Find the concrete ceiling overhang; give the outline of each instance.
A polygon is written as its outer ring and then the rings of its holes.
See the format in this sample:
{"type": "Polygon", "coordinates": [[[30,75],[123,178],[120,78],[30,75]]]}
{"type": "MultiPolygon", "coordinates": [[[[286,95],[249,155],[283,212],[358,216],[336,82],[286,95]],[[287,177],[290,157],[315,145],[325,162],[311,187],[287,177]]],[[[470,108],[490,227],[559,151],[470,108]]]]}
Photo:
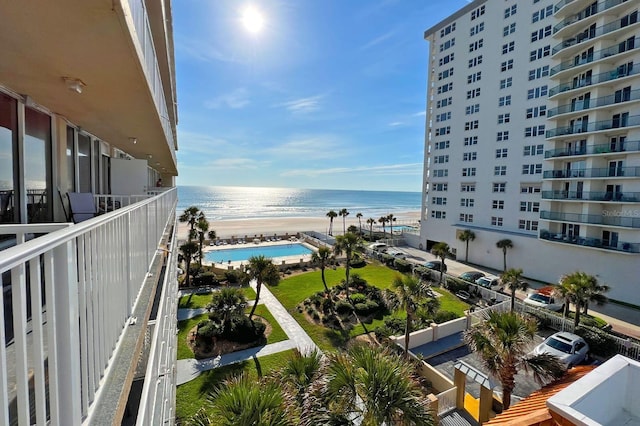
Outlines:
{"type": "Polygon", "coordinates": [[[151,155],[150,165],[166,174],[177,175],[175,156],[164,133],[161,120],[135,47],[132,35],[118,0],[34,0],[29,2],[5,1],[0,3],[0,44],[1,48],[0,83],[13,91],[30,97],[37,103],[55,113],[66,117],[69,121],[135,157],[143,159],[151,155]],[[86,85],[81,93],[70,90],[63,77],[79,79],[86,85]],[[137,138],[137,144],[131,144],[131,138],[137,138]]]}

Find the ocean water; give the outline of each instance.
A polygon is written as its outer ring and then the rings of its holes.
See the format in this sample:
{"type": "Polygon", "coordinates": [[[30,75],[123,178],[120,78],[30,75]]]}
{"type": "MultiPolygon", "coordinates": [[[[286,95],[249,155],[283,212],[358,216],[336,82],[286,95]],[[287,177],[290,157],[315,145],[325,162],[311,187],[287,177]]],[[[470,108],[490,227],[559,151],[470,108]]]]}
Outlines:
{"type": "Polygon", "coordinates": [[[277,188],[236,187],[193,186],[178,186],[178,213],[193,205],[199,207],[205,214],[208,220],[218,220],[277,217],[325,217],[329,210],[339,211],[343,208],[347,209],[353,218],[359,211],[365,218],[370,217],[376,218],[390,213],[394,214],[420,210],[421,200],[421,192],[369,191],[277,188]]]}

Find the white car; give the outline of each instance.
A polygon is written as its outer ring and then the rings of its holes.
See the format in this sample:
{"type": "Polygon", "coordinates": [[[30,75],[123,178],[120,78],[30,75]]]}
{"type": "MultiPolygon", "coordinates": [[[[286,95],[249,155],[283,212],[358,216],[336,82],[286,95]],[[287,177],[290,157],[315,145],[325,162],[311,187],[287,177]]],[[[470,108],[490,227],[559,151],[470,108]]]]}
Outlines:
{"type": "Polygon", "coordinates": [[[388,251],[387,249],[387,254],[397,258],[399,259],[406,260],[407,256],[406,253],[402,252],[403,251],[393,249],[389,249],[388,251]]]}
{"type": "Polygon", "coordinates": [[[547,353],[557,357],[570,368],[588,359],[589,347],[583,338],[575,334],[567,332],[559,332],[550,336],[533,350],[533,353],[537,355],[547,353]]]}
{"type": "Polygon", "coordinates": [[[533,293],[528,294],[523,302],[530,306],[543,308],[555,311],[561,311],[564,307],[563,301],[556,299],[553,294],[553,289],[550,287],[545,287],[533,293]]]}
{"type": "Polygon", "coordinates": [[[501,283],[499,277],[491,275],[487,275],[476,280],[475,284],[481,287],[496,291],[502,291],[504,287],[501,283]]]}
{"type": "Polygon", "coordinates": [[[381,243],[375,242],[377,243],[373,243],[368,246],[371,250],[378,251],[384,251],[388,247],[385,243],[381,243]]]}

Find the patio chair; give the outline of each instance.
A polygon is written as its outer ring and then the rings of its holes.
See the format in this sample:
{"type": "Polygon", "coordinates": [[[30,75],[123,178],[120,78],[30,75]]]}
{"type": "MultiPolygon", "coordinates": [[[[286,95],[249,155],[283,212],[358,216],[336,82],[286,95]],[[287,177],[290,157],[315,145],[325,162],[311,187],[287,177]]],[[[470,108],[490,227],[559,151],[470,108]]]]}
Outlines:
{"type": "Polygon", "coordinates": [[[0,191],[0,222],[5,222],[10,221],[12,215],[10,207],[11,205],[11,200],[13,192],[14,191],[10,190],[6,191],[0,191]]]}
{"type": "Polygon", "coordinates": [[[83,193],[69,192],[67,195],[69,201],[70,213],[70,219],[75,223],[79,223],[92,218],[98,215],[98,212],[96,206],[95,199],[92,193],[83,193]]]}

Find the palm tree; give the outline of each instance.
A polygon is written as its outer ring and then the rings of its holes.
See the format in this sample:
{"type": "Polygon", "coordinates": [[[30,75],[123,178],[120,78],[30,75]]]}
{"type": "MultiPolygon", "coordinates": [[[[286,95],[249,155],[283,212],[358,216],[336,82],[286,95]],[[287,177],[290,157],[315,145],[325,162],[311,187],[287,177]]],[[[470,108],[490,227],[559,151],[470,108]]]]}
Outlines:
{"type": "Polygon", "coordinates": [[[326,294],[329,295],[329,290],[326,282],[325,275],[325,269],[330,258],[332,254],[331,250],[327,246],[322,246],[317,251],[312,254],[311,261],[316,264],[320,264],[322,282],[325,288],[326,294]]]}
{"type": "Polygon", "coordinates": [[[529,355],[529,349],[538,329],[536,320],[515,312],[505,312],[489,311],[486,315],[486,321],[477,324],[464,333],[464,340],[471,350],[478,355],[483,365],[489,373],[498,379],[502,385],[504,410],[508,409],[510,405],[512,392],[515,387],[515,376],[520,368],[532,373],[535,380],[541,384],[546,381],[561,377],[565,371],[565,366],[554,356],[549,354],[529,355]]]}
{"type": "Polygon", "coordinates": [[[391,213],[386,216],[388,224],[389,223],[390,228],[390,232],[392,239],[393,237],[393,222],[397,221],[393,214],[391,214],[391,213]]]}
{"type": "Polygon", "coordinates": [[[230,325],[232,318],[244,315],[247,301],[243,291],[238,288],[230,287],[226,287],[212,294],[211,302],[205,307],[209,312],[221,320],[224,330],[227,330],[230,325]]]}
{"type": "Polygon", "coordinates": [[[502,239],[497,242],[496,245],[498,248],[502,249],[503,253],[503,272],[506,272],[507,268],[507,263],[506,259],[507,255],[507,250],[513,248],[513,244],[511,240],[509,239],[502,239]]]}
{"type": "Polygon", "coordinates": [[[346,216],[350,215],[349,214],[348,210],[345,208],[344,208],[340,210],[338,214],[343,218],[343,234],[347,233],[346,232],[346,216]]]}
{"type": "Polygon", "coordinates": [[[504,272],[501,277],[501,280],[506,289],[509,288],[511,295],[511,302],[510,309],[513,313],[515,306],[515,300],[516,290],[526,291],[528,287],[528,283],[522,279],[523,269],[517,269],[511,268],[504,272]]]}
{"type": "Polygon", "coordinates": [[[179,221],[189,223],[190,229],[188,236],[188,241],[190,241],[195,238],[196,238],[197,234],[195,230],[196,225],[200,218],[204,218],[204,213],[200,211],[198,207],[194,206],[191,206],[184,210],[183,214],[179,217],[179,221]]]}
{"type": "Polygon", "coordinates": [[[565,301],[563,308],[563,317],[565,318],[569,316],[570,310],[570,304],[574,303],[574,292],[575,294],[574,286],[572,280],[567,279],[568,275],[564,275],[560,280],[559,284],[554,286],[554,293],[565,301]]]}
{"type": "Polygon", "coordinates": [[[361,218],[362,220],[363,214],[359,212],[356,215],[357,218],[359,223],[359,233],[362,237],[362,223],[361,218]]]}
{"type": "Polygon", "coordinates": [[[338,215],[335,211],[331,210],[325,215],[330,218],[330,223],[328,231],[328,235],[333,235],[333,231],[332,227],[334,218],[338,216],[338,215]]]}
{"type": "Polygon", "coordinates": [[[317,348],[307,354],[303,354],[296,348],[291,355],[282,369],[275,375],[281,380],[288,394],[292,394],[300,407],[302,406],[305,398],[314,382],[319,378],[321,370],[323,366],[322,358],[322,354],[317,348]]]}
{"type": "Polygon", "coordinates": [[[571,300],[575,305],[574,328],[579,325],[581,313],[587,313],[587,307],[590,300],[599,304],[605,303],[607,299],[602,293],[608,291],[609,287],[605,285],[599,285],[595,277],[583,272],[577,272],[563,276],[560,281],[560,286],[556,288],[560,294],[564,294],[567,306],[571,300]]]}
{"type": "Polygon", "coordinates": [[[369,223],[370,231],[370,241],[373,241],[373,226],[376,222],[376,220],[372,218],[370,218],[366,221],[368,225],[369,223]]]}
{"type": "Polygon", "coordinates": [[[420,385],[414,379],[414,367],[407,361],[387,350],[366,345],[356,345],[344,352],[327,354],[329,364],[323,377],[325,383],[318,392],[318,398],[311,400],[312,405],[304,417],[308,424],[354,424],[351,419],[357,419],[362,426],[399,425],[431,426],[435,423],[420,385]]]}
{"type": "Polygon", "coordinates": [[[272,426],[289,426],[293,424],[281,386],[276,381],[264,380],[257,381],[244,374],[226,380],[207,397],[212,409],[211,416],[207,424],[225,426],[249,425],[272,426]]]}
{"type": "Polygon", "coordinates": [[[348,301],[349,299],[349,281],[350,267],[354,252],[358,249],[360,242],[358,236],[352,233],[346,233],[336,237],[336,241],[333,248],[334,254],[338,256],[344,253],[346,258],[345,277],[345,288],[348,301]]]}
{"type": "Polygon", "coordinates": [[[378,219],[378,222],[382,224],[383,228],[383,233],[385,236],[386,238],[386,231],[385,224],[386,224],[388,220],[387,217],[383,216],[382,216],[378,219]]]}
{"type": "Polygon", "coordinates": [[[198,245],[194,242],[190,241],[178,247],[181,252],[186,264],[185,272],[186,272],[185,286],[188,287],[190,286],[190,268],[191,262],[193,258],[198,252],[198,245]]]}
{"type": "Polygon", "coordinates": [[[409,346],[410,333],[412,330],[412,323],[416,312],[420,306],[420,301],[428,296],[430,292],[429,287],[419,280],[414,276],[397,276],[392,284],[392,290],[387,289],[384,294],[384,298],[387,305],[391,310],[403,309],[406,313],[405,339],[404,344],[405,357],[409,356],[408,350],[409,346]]]}
{"type": "Polygon", "coordinates": [[[196,230],[198,237],[198,255],[199,269],[202,269],[203,251],[203,247],[206,235],[208,231],[209,227],[209,222],[204,218],[203,214],[201,218],[200,216],[196,225],[196,230]]]}
{"type": "Polygon", "coordinates": [[[443,276],[446,266],[445,262],[447,257],[453,257],[453,253],[451,252],[450,248],[447,243],[443,242],[439,242],[433,245],[431,250],[432,254],[441,259],[440,276],[439,282],[442,284],[443,280],[443,276]]]}
{"type": "Polygon", "coordinates": [[[476,236],[474,232],[468,229],[466,229],[460,233],[458,237],[459,240],[466,243],[465,258],[465,262],[468,262],[468,256],[469,242],[475,240],[476,236]]]}
{"type": "Polygon", "coordinates": [[[249,257],[245,270],[246,274],[244,280],[247,283],[252,280],[256,280],[256,297],[248,319],[251,320],[259,301],[260,294],[263,282],[269,285],[275,285],[279,282],[280,278],[279,270],[273,263],[271,259],[267,258],[263,255],[249,257]]]}
{"type": "Polygon", "coordinates": [[[217,234],[215,230],[209,230],[207,234],[209,241],[212,242],[217,238],[217,234]]]}

